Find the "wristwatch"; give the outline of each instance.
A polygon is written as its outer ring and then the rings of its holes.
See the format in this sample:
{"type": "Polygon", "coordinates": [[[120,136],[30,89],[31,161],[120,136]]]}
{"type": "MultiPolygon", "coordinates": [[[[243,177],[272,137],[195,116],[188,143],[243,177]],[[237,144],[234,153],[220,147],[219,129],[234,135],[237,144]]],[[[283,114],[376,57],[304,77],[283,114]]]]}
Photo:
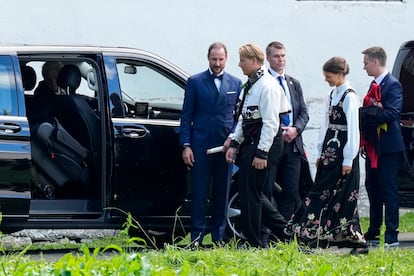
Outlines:
{"type": "Polygon", "coordinates": [[[188,147],[190,147],[190,144],[188,143],[184,143],[182,146],[182,150],[183,150],[188,147]]]}

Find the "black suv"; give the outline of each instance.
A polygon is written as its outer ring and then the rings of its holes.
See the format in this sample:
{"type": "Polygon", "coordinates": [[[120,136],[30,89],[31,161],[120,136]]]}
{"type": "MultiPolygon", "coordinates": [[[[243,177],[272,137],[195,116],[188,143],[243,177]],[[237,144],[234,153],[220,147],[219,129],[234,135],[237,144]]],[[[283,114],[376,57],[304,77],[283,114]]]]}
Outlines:
{"type": "Polygon", "coordinates": [[[8,232],[24,228],[120,228],[125,221],[125,213],[129,213],[141,223],[148,232],[168,240],[186,233],[190,225],[188,172],[182,161],[179,143],[179,120],[184,94],[184,88],[188,74],[157,55],[139,49],[81,46],[20,46],[4,47],[0,48],[0,192],[1,232],[8,232]],[[46,63],[58,63],[60,67],[56,80],[59,91],[45,96],[38,92],[42,79],[42,69],[46,63]],[[47,114],[50,118],[38,120],[41,113],[47,114]]]}
{"type": "Polygon", "coordinates": [[[392,74],[401,82],[403,89],[403,104],[401,118],[402,133],[406,149],[403,161],[401,164],[399,172],[399,177],[400,207],[414,208],[414,41],[407,41],[401,45],[395,61],[392,74]]]}

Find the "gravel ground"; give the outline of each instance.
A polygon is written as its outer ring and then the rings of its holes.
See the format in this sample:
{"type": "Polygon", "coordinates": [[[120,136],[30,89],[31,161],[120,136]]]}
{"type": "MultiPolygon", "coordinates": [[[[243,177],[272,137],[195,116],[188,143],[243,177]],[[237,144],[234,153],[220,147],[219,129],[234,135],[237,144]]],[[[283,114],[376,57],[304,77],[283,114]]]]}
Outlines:
{"type": "Polygon", "coordinates": [[[119,230],[109,229],[27,229],[16,232],[0,237],[0,246],[6,250],[10,250],[14,248],[20,248],[29,246],[35,244],[39,245],[54,244],[71,244],[91,242],[92,241],[99,238],[112,237],[119,234],[119,230]]]}

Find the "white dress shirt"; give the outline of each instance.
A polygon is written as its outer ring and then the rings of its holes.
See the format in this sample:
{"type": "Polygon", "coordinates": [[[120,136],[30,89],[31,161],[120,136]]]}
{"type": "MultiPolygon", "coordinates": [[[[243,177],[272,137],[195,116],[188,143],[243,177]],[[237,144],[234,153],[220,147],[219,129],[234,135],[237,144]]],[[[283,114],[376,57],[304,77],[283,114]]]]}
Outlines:
{"type": "MultiPolygon", "coordinates": [[[[345,166],[352,166],[353,159],[356,157],[359,151],[360,140],[359,121],[359,113],[360,101],[358,95],[352,92],[348,93],[343,102],[343,109],[346,116],[347,124],[347,141],[343,150],[343,154],[344,158],[342,165],[345,166]]],[[[325,135],[328,128],[329,120],[330,98],[330,92],[329,94],[326,103],[321,125],[317,146],[318,154],[320,158],[325,135]]],[[[331,106],[336,106],[342,97],[344,93],[347,89],[352,88],[347,80],[345,83],[338,87],[335,87],[332,93],[332,97],[331,106]]]]}
{"type": "Polygon", "coordinates": [[[291,94],[284,74],[280,74],[272,69],[273,68],[269,68],[269,71],[272,76],[277,80],[278,86],[279,84],[278,77],[281,76],[282,78],[282,82],[284,87],[282,87],[282,89],[284,92],[288,101],[289,105],[289,110],[291,110],[288,115],[289,115],[289,126],[292,126],[293,124],[293,112],[292,105],[293,107],[291,96],[291,94]]]}

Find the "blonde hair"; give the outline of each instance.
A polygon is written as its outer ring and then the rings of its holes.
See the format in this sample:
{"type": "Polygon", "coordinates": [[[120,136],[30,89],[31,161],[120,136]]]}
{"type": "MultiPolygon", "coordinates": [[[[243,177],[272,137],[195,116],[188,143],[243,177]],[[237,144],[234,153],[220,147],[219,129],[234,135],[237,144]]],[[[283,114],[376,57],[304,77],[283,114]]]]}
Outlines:
{"type": "Polygon", "coordinates": [[[240,47],[238,51],[240,56],[241,57],[249,59],[254,59],[254,58],[258,61],[259,65],[263,65],[264,63],[264,53],[259,46],[253,43],[249,43],[240,47]]]}

